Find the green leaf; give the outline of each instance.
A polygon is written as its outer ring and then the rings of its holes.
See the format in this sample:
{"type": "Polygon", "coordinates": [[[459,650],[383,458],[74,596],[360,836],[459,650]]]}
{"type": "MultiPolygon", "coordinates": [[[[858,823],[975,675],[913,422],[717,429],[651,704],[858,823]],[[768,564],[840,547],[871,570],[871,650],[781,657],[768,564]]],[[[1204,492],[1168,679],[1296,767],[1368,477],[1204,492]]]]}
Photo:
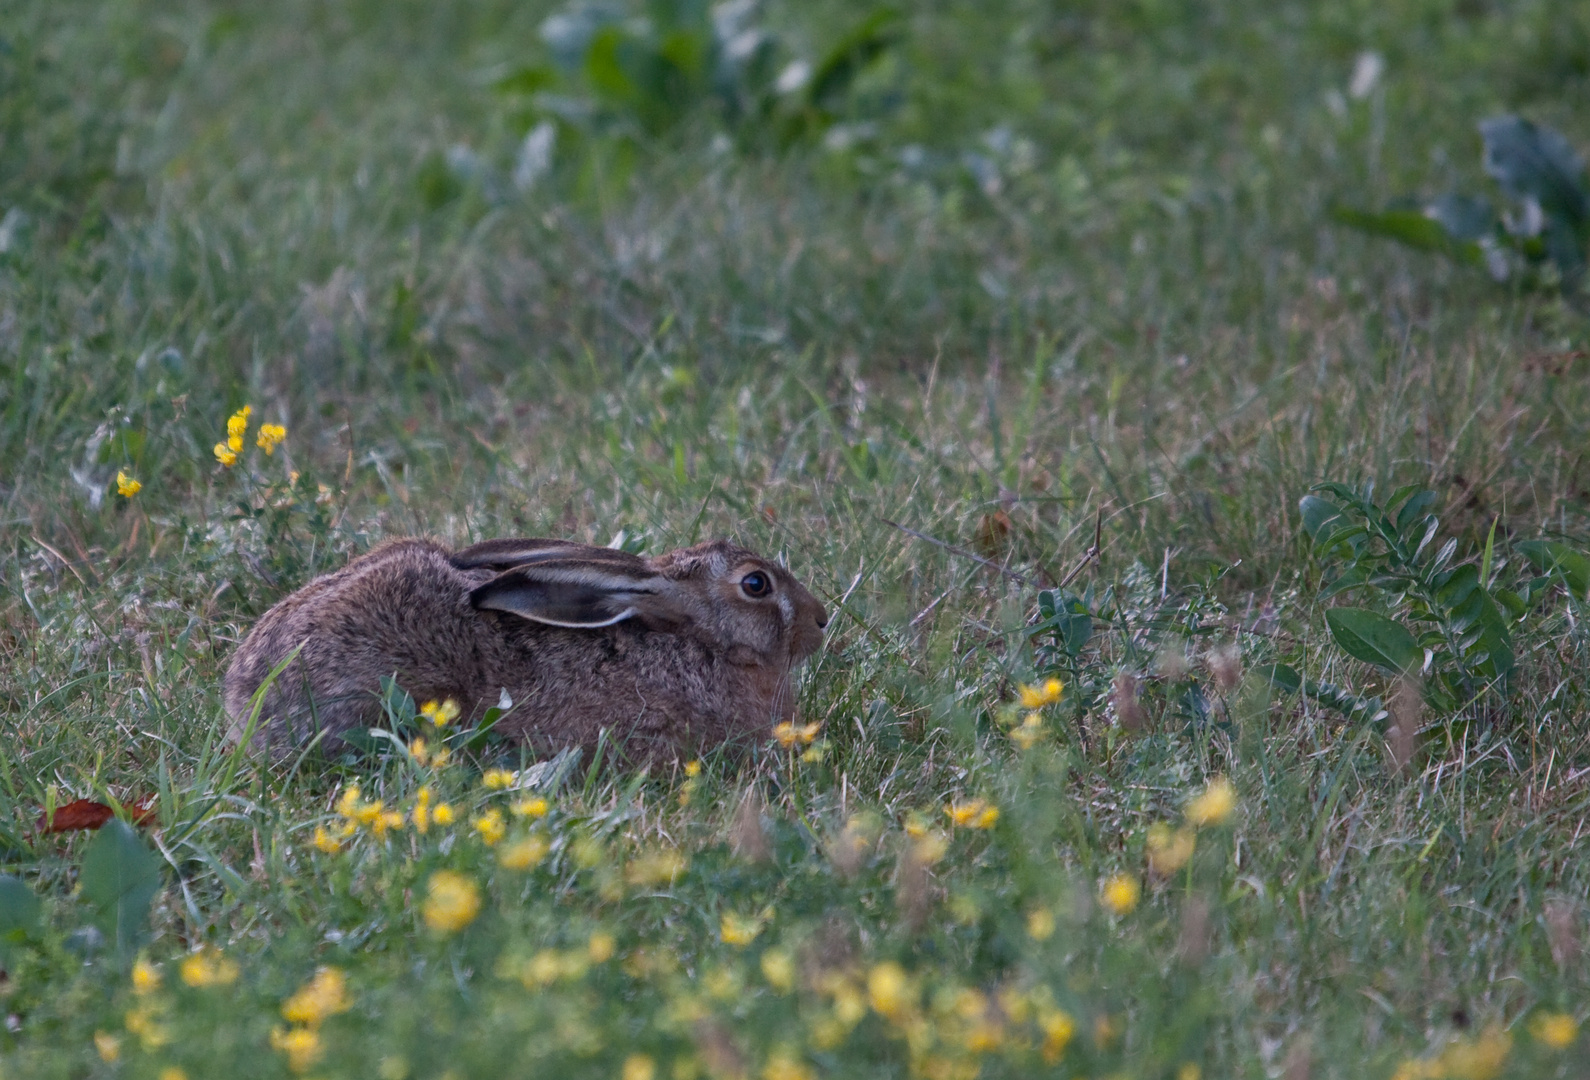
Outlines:
{"type": "Polygon", "coordinates": [[[532,95],[542,90],[548,89],[556,83],[556,74],[550,67],[543,65],[530,65],[519,69],[495,82],[492,87],[498,93],[512,95],[532,95]]]}
{"type": "Polygon", "coordinates": [[[1305,532],[1316,542],[1321,542],[1321,530],[1327,530],[1324,534],[1328,537],[1334,528],[1326,529],[1339,521],[1345,524],[1345,518],[1340,507],[1328,500],[1311,495],[1305,495],[1299,501],[1299,508],[1305,532]]]}
{"type": "Polygon", "coordinates": [[[1480,122],[1479,127],[1484,143],[1484,168],[1511,197],[1520,200],[1534,199],[1546,215],[1563,221],[1581,236],[1590,221],[1590,194],[1583,182],[1585,166],[1566,138],[1554,130],[1536,125],[1517,116],[1503,115],[1480,122]]]}
{"type": "Polygon", "coordinates": [[[81,894],[95,909],[95,923],[122,956],[129,954],[137,948],[148,932],[148,916],[151,904],[161,885],[161,861],[130,826],[119,819],[112,819],[101,828],[85,852],[79,879],[81,894]]]}
{"type": "Polygon", "coordinates": [[[1288,693],[1295,693],[1303,688],[1303,680],[1301,674],[1294,668],[1281,664],[1257,665],[1252,671],[1256,678],[1267,683],[1270,687],[1282,690],[1288,693]]]}
{"type": "Polygon", "coordinates": [[[1336,207],[1331,212],[1331,216],[1341,223],[1379,237],[1390,239],[1420,250],[1443,253],[1469,263],[1478,264],[1483,262],[1483,253],[1477,242],[1456,239],[1449,233],[1441,220],[1433,216],[1429,207],[1393,209],[1377,212],[1347,207],[1336,207]]]}
{"type": "Polygon", "coordinates": [[[883,9],[872,14],[843,38],[823,59],[817,67],[811,81],[808,100],[815,107],[830,111],[836,109],[858,75],[899,39],[900,14],[892,9],[883,9]]]}
{"type": "Polygon", "coordinates": [[[38,929],[42,915],[42,905],[36,893],[20,878],[9,875],[0,875],[0,957],[7,945],[15,944],[27,939],[38,929]]]}
{"type": "Polygon", "coordinates": [[[1524,541],[1513,546],[1521,552],[1544,574],[1561,578],[1578,598],[1590,598],[1590,557],[1562,543],[1551,541],[1524,541]]]}
{"type": "Polygon", "coordinates": [[[1357,608],[1332,608],[1326,615],[1327,624],[1336,643],[1350,655],[1394,674],[1415,671],[1422,665],[1423,652],[1412,634],[1401,624],[1374,612],[1357,608]]]}

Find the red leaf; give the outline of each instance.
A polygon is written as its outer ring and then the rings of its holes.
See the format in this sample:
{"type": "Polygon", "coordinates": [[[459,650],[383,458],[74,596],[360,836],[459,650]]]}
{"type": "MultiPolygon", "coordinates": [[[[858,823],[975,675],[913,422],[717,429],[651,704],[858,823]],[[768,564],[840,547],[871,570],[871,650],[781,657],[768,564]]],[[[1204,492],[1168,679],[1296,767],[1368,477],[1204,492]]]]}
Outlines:
{"type": "MultiPolygon", "coordinates": [[[[53,816],[47,821],[41,816],[39,827],[42,832],[57,833],[69,831],[90,831],[99,829],[115,815],[111,806],[92,800],[79,799],[57,808],[53,816]]],[[[133,824],[142,825],[155,815],[150,796],[124,805],[133,824]]]]}

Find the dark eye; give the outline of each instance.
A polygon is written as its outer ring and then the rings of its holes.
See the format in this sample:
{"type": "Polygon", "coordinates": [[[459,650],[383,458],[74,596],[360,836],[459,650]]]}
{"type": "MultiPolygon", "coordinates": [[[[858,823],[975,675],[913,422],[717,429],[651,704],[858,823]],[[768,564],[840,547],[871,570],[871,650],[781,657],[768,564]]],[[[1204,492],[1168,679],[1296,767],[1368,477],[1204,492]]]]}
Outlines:
{"type": "Polygon", "coordinates": [[[759,571],[753,571],[742,578],[740,586],[746,595],[755,598],[767,596],[772,590],[772,583],[768,575],[759,571]]]}

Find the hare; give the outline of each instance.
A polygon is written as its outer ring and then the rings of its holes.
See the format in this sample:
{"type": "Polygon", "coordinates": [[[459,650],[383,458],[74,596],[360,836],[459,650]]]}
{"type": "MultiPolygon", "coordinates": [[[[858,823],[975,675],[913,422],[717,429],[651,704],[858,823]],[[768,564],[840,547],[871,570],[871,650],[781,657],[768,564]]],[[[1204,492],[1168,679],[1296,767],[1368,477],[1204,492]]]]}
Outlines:
{"type": "Polygon", "coordinates": [[[823,605],[782,567],[724,540],[712,541],[651,558],[571,542],[543,539],[496,539],[454,552],[428,539],[387,542],[336,572],[317,578],[267,611],[240,646],[224,679],[233,742],[244,736],[257,689],[295,648],[302,648],[263,696],[254,742],[280,755],[322,732],[332,748],[343,731],[378,724],[380,680],[389,675],[418,701],[453,699],[466,720],[477,719],[505,693],[514,703],[496,730],[544,749],[593,744],[603,728],[630,754],[642,758],[691,752],[766,732],[772,724],[794,718],[791,671],[818,649],[828,617],[823,605]]]}

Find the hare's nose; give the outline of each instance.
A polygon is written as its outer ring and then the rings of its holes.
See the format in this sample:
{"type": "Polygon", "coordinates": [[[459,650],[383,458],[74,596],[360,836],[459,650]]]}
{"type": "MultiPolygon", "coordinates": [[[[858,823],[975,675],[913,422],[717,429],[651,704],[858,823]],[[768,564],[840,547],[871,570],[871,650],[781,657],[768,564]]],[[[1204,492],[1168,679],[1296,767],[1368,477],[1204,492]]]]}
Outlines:
{"type": "Polygon", "coordinates": [[[815,619],[816,624],[819,629],[825,629],[829,621],[829,616],[825,609],[819,608],[816,614],[815,619]]]}

